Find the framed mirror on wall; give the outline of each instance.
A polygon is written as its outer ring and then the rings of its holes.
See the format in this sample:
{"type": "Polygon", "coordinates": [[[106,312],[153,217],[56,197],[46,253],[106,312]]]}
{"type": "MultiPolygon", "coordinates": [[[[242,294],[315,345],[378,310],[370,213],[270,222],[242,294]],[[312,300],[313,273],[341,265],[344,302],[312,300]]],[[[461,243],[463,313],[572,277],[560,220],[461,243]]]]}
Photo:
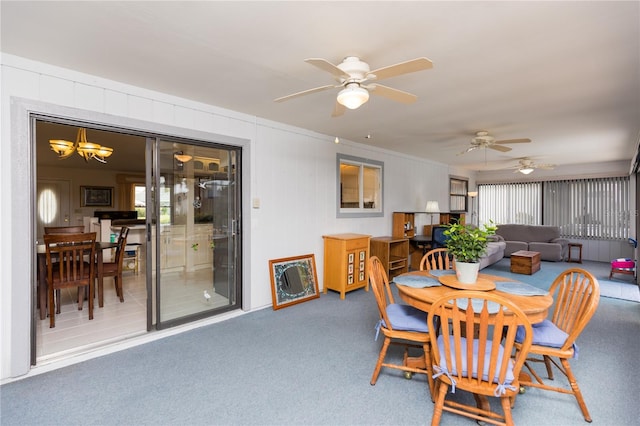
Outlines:
{"type": "Polygon", "coordinates": [[[314,253],[306,255],[270,260],[269,263],[272,292],[273,309],[275,310],[320,297],[319,296],[317,274],[316,270],[314,253]]]}
{"type": "Polygon", "coordinates": [[[450,187],[449,191],[450,203],[450,212],[466,212],[468,207],[467,203],[468,201],[468,180],[463,178],[454,177],[450,177],[450,187]]]}
{"type": "Polygon", "coordinates": [[[383,162],[371,160],[337,153],[337,217],[370,217],[383,216],[383,162]]]}

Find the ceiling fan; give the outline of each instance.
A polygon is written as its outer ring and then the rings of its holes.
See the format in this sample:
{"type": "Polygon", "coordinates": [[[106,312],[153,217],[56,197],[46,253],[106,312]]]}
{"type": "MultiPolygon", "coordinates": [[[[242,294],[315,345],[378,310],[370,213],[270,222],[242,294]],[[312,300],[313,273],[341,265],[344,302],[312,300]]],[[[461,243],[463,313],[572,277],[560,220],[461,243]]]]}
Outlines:
{"type": "Polygon", "coordinates": [[[527,175],[531,173],[536,169],[553,169],[557,166],[554,164],[537,164],[532,160],[528,158],[524,158],[519,160],[519,164],[515,166],[509,167],[511,169],[515,169],[514,173],[521,173],[527,175]]]}
{"type": "Polygon", "coordinates": [[[472,138],[470,146],[464,151],[457,155],[461,155],[476,149],[487,148],[503,152],[507,152],[513,149],[502,145],[517,143],[529,143],[532,141],[527,138],[503,140],[497,140],[486,131],[478,131],[474,137],[472,138]]]}
{"type": "Polygon", "coordinates": [[[417,96],[410,93],[372,82],[410,73],[429,69],[434,66],[429,59],[422,57],[380,68],[371,71],[368,64],[356,56],[347,56],[340,64],[335,65],[324,59],[318,58],[309,58],[304,61],[331,74],[337,83],[314,88],[295,93],[275,99],[274,102],[281,102],[301,96],[336,88],[342,88],[337,96],[332,116],[340,116],[345,112],[345,108],[356,109],[369,100],[369,93],[407,104],[417,101],[417,96]]]}

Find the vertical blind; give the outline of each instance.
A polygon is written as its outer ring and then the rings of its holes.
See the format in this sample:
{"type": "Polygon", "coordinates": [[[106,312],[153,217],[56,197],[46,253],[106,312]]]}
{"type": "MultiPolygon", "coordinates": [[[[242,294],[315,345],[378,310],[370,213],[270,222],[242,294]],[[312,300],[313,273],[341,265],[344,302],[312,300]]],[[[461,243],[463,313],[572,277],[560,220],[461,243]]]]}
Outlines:
{"type": "Polygon", "coordinates": [[[630,180],[628,176],[619,177],[520,183],[490,184],[482,184],[478,186],[478,210],[480,223],[486,223],[492,220],[497,224],[509,223],[559,226],[563,237],[588,239],[626,240],[629,234],[631,216],[630,201],[630,180]]]}
{"type": "Polygon", "coordinates": [[[544,199],[548,201],[544,204],[543,217],[545,224],[561,226],[561,235],[585,239],[604,239],[613,240],[620,239],[625,240],[629,237],[630,221],[630,181],[628,177],[606,178],[578,180],[554,181],[545,183],[544,199]]]}
{"type": "Polygon", "coordinates": [[[479,185],[478,189],[479,219],[480,224],[487,223],[491,220],[497,224],[505,224],[509,223],[522,224],[541,224],[541,212],[542,200],[541,183],[535,182],[533,183],[519,183],[479,185]]]}

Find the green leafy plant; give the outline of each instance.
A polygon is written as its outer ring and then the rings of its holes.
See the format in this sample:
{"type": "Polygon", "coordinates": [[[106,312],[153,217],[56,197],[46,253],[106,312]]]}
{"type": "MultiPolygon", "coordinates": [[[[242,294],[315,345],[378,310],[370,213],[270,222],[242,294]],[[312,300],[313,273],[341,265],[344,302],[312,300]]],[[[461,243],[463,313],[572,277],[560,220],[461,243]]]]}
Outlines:
{"type": "Polygon", "coordinates": [[[447,237],[446,246],[448,250],[455,258],[458,262],[477,263],[486,250],[489,241],[488,237],[495,234],[497,227],[491,220],[489,224],[485,224],[481,227],[477,227],[467,224],[462,224],[457,222],[447,225],[448,229],[443,232],[447,237]]]}

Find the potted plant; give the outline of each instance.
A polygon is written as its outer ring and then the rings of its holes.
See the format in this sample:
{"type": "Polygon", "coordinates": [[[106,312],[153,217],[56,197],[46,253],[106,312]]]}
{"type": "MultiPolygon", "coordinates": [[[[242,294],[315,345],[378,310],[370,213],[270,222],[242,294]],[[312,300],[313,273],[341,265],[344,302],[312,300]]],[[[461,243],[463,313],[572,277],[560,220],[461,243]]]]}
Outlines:
{"type": "Polygon", "coordinates": [[[495,234],[497,228],[491,220],[489,224],[485,224],[481,227],[476,227],[472,225],[456,222],[449,224],[444,232],[447,238],[446,242],[446,246],[449,252],[454,258],[457,278],[460,283],[467,284],[471,284],[476,282],[479,269],[479,259],[485,252],[489,241],[488,237],[495,234]]]}

